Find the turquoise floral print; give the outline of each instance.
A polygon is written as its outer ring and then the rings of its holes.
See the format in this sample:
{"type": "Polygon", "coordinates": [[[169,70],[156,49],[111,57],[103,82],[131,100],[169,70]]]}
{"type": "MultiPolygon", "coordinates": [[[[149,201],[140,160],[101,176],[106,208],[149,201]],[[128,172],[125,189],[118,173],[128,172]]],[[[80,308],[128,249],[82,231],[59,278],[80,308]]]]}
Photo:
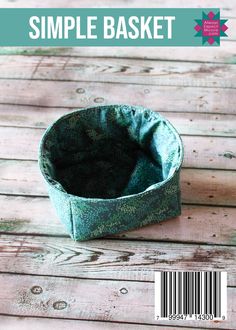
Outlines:
{"type": "Polygon", "coordinates": [[[73,239],[78,240],[83,240],[110,235],[173,217],[178,216],[181,211],[179,183],[179,173],[183,157],[183,148],[181,140],[178,134],[171,124],[159,114],[138,106],[118,105],[109,105],[78,110],[60,118],[47,129],[41,141],[39,153],[39,165],[48,186],[49,195],[61,220],[66,226],[73,239]]]}

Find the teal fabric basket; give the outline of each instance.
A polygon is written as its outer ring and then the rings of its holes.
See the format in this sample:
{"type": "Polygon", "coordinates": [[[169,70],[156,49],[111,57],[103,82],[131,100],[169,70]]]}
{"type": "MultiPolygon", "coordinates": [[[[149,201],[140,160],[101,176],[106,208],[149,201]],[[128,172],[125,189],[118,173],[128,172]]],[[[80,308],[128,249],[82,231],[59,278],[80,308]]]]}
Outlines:
{"type": "Polygon", "coordinates": [[[47,129],[41,140],[39,151],[39,163],[41,171],[46,181],[50,198],[61,220],[74,240],[83,240],[115,234],[181,215],[181,205],[179,181],[179,175],[183,157],[183,148],[181,140],[177,132],[169,122],[159,114],[139,106],[119,105],[109,105],[84,109],[75,111],[60,118],[47,129]]]}

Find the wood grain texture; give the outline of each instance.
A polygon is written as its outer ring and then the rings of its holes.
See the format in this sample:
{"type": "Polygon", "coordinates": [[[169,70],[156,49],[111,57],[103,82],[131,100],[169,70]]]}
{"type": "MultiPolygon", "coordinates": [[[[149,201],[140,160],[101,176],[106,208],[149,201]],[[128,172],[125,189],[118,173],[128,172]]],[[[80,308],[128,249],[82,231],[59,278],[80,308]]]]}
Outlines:
{"type": "Polygon", "coordinates": [[[236,66],[227,64],[194,63],[186,62],[140,60],[134,59],[104,58],[70,57],[66,56],[62,57],[58,56],[3,56],[0,56],[0,79],[31,79],[35,80],[39,79],[46,80],[89,81],[132,84],[178,86],[236,88],[236,66]]]}
{"type": "MultiPolygon", "coordinates": [[[[185,152],[183,167],[222,169],[227,169],[231,170],[236,169],[236,138],[193,136],[184,135],[182,138],[185,152]]],[[[0,158],[9,159],[38,160],[38,149],[40,140],[44,132],[45,131],[42,129],[22,128],[12,127],[0,127],[0,158]]]]}
{"type": "MultiPolygon", "coordinates": [[[[168,112],[160,112],[164,117],[171,121],[171,122],[181,134],[190,135],[219,136],[236,137],[236,128],[235,124],[236,120],[236,115],[218,114],[196,113],[168,112]]],[[[74,109],[64,108],[50,108],[44,107],[24,106],[14,105],[0,104],[0,126],[13,126],[20,127],[41,128],[45,128],[61,116],[70,112],[74,109]]]]}
{"type": "Polygon", "coordinates": [[[0,55],[37,55],[42,56],[42,55],[65,56],[88,57],[103,57],[109,58],[113,57],[118,58],[131,58],[157,60],[195,62],[223,63],[234,64],[236,63],[235,47],[236,47],[235,41],[223,40],[222,39],[220,47],[206,47],[198,48],[198,52],[195,47],[118,47],[52,47],[0,47],[0,55]]]}
{"type": "MultiPolygon", "coordinates": [[[[95,2],[91,0],[85,0],[81,1],[73,0],[58,0],[57,4],[52,0],[48,0],[44,1],[44,4],[40,3],[35,0],[28,0],[26,4],[23,0],[16,0],[12,2],[12,0],[2,0],[0,8],[25,8],[23,7],[29,8],[33,7],[34,8],[74,8],[97,8],[102,7],[126,8],[124,7],[131,8],[139,7],[146,8],[176,8],[181,7],[198,8],[205,8],[212,7],[212,1],[208,0],[205,0],[204,3],[197,3],[193,0],[188,0],[186,7],[186,1],[182,0],[160,0],[157,2],[154,0],[148,0],[144,2],[140,6],[140,1],[136,0],[127,1],[125,0],[119,0],[115,2],[111,2],[110,0],[100,0],[99,2],[95,2]]],[[[235,3],[229,0],[224,0],[223,5],[221,0],[214,0],[214,8],[221,8],[221,15],[228,17],[236,17],[236,7],[235,3]]]]}
{"type": "MultiPolygon", "coordinates": [[[[152,330],[157,329],[168,330],[172,330],[177,329],[173,326],[153,325],[146,325],[132,324],[124,323],[126,324],[111,322],[102,322],[79,320],[52,319],[46,318],[19,317],[11,316],[6,316],[0,315],[0,322],[4,330],[50,330],[54,329],[61,330],[66,330],[70,329],[75,330],[129,330],[152,330]]],[[[189,330],[189,328],[181,327],[181,330],[189,330]]]]}
{"type": "Polygon", "coordinates": [[[219,205],[227,205],[236,206],[236,172],[234,171],[203,170],[191,169],[183,169],[181,175],[181,184],[182,198],[183,202],[188,203],[219,205]]]}
{"type": "Polygon", "coordinates": [[[144,241],[100,239],[83,242],[75,242],[68,238],[58,238],[45,237],[1,235],[0,240],[0,272],[4,272],[27,274],[58,276],[95,279],[113,279],[143,281],[154,281],[154,271],[168,271],[172,270],[185,271],[202,271],[223,270],[228,272],[228,286],[236,286],[236,247],[217,245],[219,246],[192,244],[185,244],[161,242],[148,242],[144,241]]]}
{"type": "Polygon", "coordinates": [[[50,81],[28,80],[23,80],[1,79],[0,84],[1,93],[0,100],[0,104],[31,105],[42,107],[68,107],[72,108],[92,106],[95,105],[125,103],[145,106],[157,111],[184,112],[195,112],[216,113],[236,114],[235,106],[236,100],[236,96],[235,89],[229,88],[188,87],[180,86],[163,86],[145,85],[93,82],[50,81]]]}
{"type": "MultiPolygon", "coordinates": [[[[0,279],[2,289],[0,293],[1,310],[6,314],[33,316],[39,316],[61,318],[69,318],[73,319],[127,322],[146,324],[155,324],[167,326],[180,326],[179,321],[154,321],[154,283],[117,281],[89,280],[62,278],[56,278],[36,276],[30,276],[10,275],[2,274],[0,279]],[[34,294],[35,290],[42,293],[34,294]]],[[[235,300],[235,288],[228,288],[228,303],[231,307],[228,312],[228,320],[217,322],[218,329],[235,329],[235,315],[236,311],[235,300]]],[[[185,321],[184,326],[193,328],[197,327],[206,328],[216,328],[216,323],[213,321],[185,321]]]]}
{"type": "MultiPolygon", "coordinates": [[[[164,241],[170,241],[209,244],[213,244],[236,245],[236,208],[211,206],[189,205],[182,205],[182,216],[167,221],[151,225],[138,229],[116,235],[114,237],[125,239],[164,241]]],[[[52,205],[48,198],[15,196],[8,196],[0,195],[1,212],[0,233],[22,234],[35,235],[68,236],[68,234],[56,215],[52,205]]]]}

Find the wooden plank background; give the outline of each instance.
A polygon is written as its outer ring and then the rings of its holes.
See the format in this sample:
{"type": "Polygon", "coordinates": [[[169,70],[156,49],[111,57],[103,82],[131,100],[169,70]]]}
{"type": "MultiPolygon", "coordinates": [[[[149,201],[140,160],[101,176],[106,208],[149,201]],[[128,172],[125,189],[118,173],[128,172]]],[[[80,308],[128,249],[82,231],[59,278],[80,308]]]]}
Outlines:
{"type": "MultiPolygon", "coordinates": [[[[145,2],[118,0],[111,5],[117,7],[221,7],[221,16],[228,19],[228,37],[222,40],[221,47],[186,48],[158,48],[128,47],[96,48],[24,47],[0,48],[0,227],[0,322],[4,330],[33,329],[87,329],[174,329],[201,328],[236,329],[236,323],[236,264],[236,142],[236,65],[236,3],[230,0],[216,1],[205,0],[204,4],[196,1],[170,0],[149,0],[145,2]],[[46,127],[57,118],[77,108],[110,103],[122,103],[141,104],[161,113],[173,123],[181,134],[185,147],[184,167],[181,174],[181,183],[183,211],[180,217],[104,239],[87,242],[73,242],[58,219],[47,196],[47,191],[38,170],[37,159],[38,143],[46,127]],[[228,270],[228,320],[221,322],[154,322],[154,270],[209,270],[228,270]]],[[[110,7],[111,1],[48,0],[43,2],[15,0],[1,0],[0,7],[110,7]]]]}
{"type": "MultiPolygon", "coordinates": [[[[111,329],[118,330],[140,330],[144,329],[144,325],[137,324],[123,323],[119,323],[104,321],[88,321],[78,320],[56,319],[32,318],[28,317],[0,316],[0,321],[5,330],[10,330],[14,329],[21,330],[43,330],[50,330],[54,328],[58,330],[68,330],[68,328],[75,330],[107,330],[111,329]]],[[[146,330],[160,329],[165,330],[171,330],[175,329],[175,327],[160,325],[145,325],[146,330]]],[[[188,330],[190,329],[185,327],[181,330],[188,330]]]]}
{"type": "Polygon", "coordinates": [[[126,59],[133,58],[149,60],[165,60],[169,61],[202,62],[232,64],[236,64],[235,41],[225,40],[221,40],[221,46],[216,52],[215,47],[211,48],[206,47],[198,49],[198,52],[195,47],[181,48],[165,47],[156,49],[152,47],[145,48],[141,47],[131,47],[123,48],[119,47],[105,48],[104,47],[100,48],[89,47],[83,48],[61,48],[57,47],[49,48],[35,48],[31,47],[27,48],[22,47],[4,48],[4,47],[0,49],[0,54],[5,55],[12,55],[16,54],[21,55],[42,55],[65,56],[88,57],[97,57],[108,58],[112,57],[117,58],[124,58],[126,59]]]}
{"type": "Polygon", "coordinates": [[[11,273],[41,275],[60,276],[76,278],[97,279],[111,279],[150,282],[154,281],[154,271],[171,270],[186,271],[184,270],[198,271],[199,269],[210,270],[224,270],[228,272],[228,286],[236,286],[236,247],[223,246],[219,245],[217,246],[181,243],[175,243],[174,248],[172,243],[162,242],[144,242],[123,240],[111,239],[95,240],[90,242],[88,246],[85,242],[75,242],[68,238],[58,238],[27,236],[20,236],[4,235],[0,240],[1,253],[0,260],[0,272],[5,273],[11,273]]]}
{"type": "MultiPolygon", "coordinates": [[[[176,112],[164,111],[158,111],[163,115],[170,120],[180,133],[186,135],[220,136],[236,137],[236,129],[235,124],[236,116],[232,114],[197,113],[176,112]]],[[[73,108],[66,108],[60,107],[60,108],[33,106],[27,106],[4,104],[0,104],[0,126],[22,127],[35,128],[45,128],[55,120],[61,116],[70,112],[73,111],[73,108]]]]}
{"type": "Polygon", "coordinates": [[[0,79],[0,87],[2,92],[1,99],[1,104],[29,105],[49,107],[67,107],[74,108],[111,103],[115,104],[119,103],[142,104],[147,107],[160,111],[183,112],[199,112],[235,114],[235,110],[236,94],[234,89],[230,88],[187,87],[183,86],[161,86],[137,84],[129,84],[93,82],[52,81],[31,80],[0,79]],[[13,88],[14,94],[11,93],[13,88]]]}
{"type": "MultiPolygon", "coordinates": [[[[69,314],[72,319],[109,321],[138,323],[145,324],[146,320],[150,320],[150,324],[156,323],[153,319],[153,303],[154,297],[153,293],[154,285],[152,282],[146,282],[144,291],[144,283],[135,281],[93,280],[88,280],[84,279],[79,281],[72,279],[59,277],[56,282],[54,277],[47,277],[35,276],[2,274],[1,277],[3,288],[0,293],[0,299],[3,311],[7,314],[47,317],[49,310],[52,317],[57,318],[67,318],[69,314]],[[18,280],[18,292],[15,291],[15,281],[18,280]],[[6,300],[6,292],[9,296],[6,300]]],[[[200,327],[215,328],[215,323],[210,321],[185,321],[185,325],[192,328],[200,327]]],[[[228,298],[229,304],[233,307],[229,311],[229,319],[233,319],[235,312],[235,288],[228,288],[228,298]]],[[[217,323],[217,329],[235,329],[234,324],[228,321],[217,323]]],[[[160,321],[158,325],[179,325],[179,321],[160,321]]]]}
{"type": "MultiPolygon", "coordinates": [[[[23,7],[30,8],[30,7],[37,8],[47,8],[45,7],[55,8],[65,7],[72,8],[84,8],[93,7],[97,8],[102,7],[111,7],[111,3],[110,0],[100,0],[99,2],[95,2],[91,0],[85,0],[81,1],[73,0],[58,0],[56,4],[53,0],[48,0],[44,3],[41,3],[34,0],[30,0],[26,3],[22,0],[16,0],[12,2],[12,0],[1,0],[1,8],[12,8],[23,7]]],[[[159,8],[172,8],[185,7],[187,3],[183,0],[159,0],[158,3],[154,0],[148,0],[142,4],[142,8],[159,8]]],[[[230,0],[222,0],[224,1],[214,0],[214,8],[221,8],[221,12],[224,16],[236,18],[236,4],[230,0]]],[[[117,0],[112,7],[117,8],[122,8],[129,7],[131,8],[140,7],[141,1],[137,1],[133,0],[129,1],[125,0],[117,0]]],[[[188,7],[199,8],[203,7],[203,5],[199,3],[198,4],[193,0],[188,0],[188,7]]],[[[212,7],[212,0],[204,0],[204,8],[212,7]]]]}
{"type": "Polygon", "coordinates": [[[83,57],[61,56],[32,56],[30,57],[18,55],[7,56],[3,55],[0,58],[0,79],[8,78],[17,79],[48,80],[94,82],[103,82],[128,84],[129,83],[137,85],[171,86],[210,87],[235,88],[236,84],[234,79],[236,75],[236,70],[235,65],[226,64],[168,61],[159,62],[151,60],[115,58],[83,57]]]}

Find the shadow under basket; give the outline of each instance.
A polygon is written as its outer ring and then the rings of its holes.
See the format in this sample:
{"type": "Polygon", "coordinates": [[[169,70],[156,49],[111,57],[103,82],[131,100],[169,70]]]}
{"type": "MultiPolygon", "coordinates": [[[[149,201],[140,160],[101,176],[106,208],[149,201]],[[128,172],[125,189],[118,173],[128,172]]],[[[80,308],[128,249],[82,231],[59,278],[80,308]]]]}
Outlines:
{"type": "Polygon", "coordinates": [[[159,114],[139,106],[119,105],[108,105],[78,110],[61,117],[47,129],[40,143],[39,156],[39,163],[41,171],[47,183],[49,195],[59,217],[74,240],[83,240],[115,234],[180,215],[181,209],[179,174],[183,158],[183,148],[181,140],[177,132],[169,122],[159,114]]]}

